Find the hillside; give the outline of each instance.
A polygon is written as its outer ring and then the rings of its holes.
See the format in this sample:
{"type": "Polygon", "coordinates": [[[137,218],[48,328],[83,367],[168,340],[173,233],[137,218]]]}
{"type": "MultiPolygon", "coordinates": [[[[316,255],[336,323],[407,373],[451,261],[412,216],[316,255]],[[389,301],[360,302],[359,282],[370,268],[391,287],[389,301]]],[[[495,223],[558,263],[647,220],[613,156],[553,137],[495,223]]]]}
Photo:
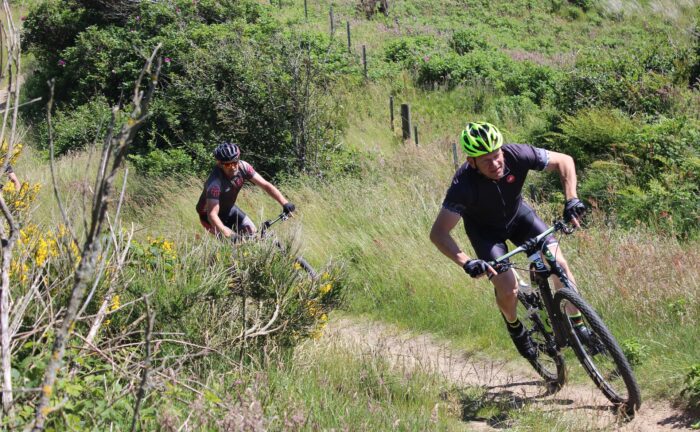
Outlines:
{"type": "MultiPolygon", "coordinates": [[[[526,415],[514,415],[520,407],[426,369],[410,372],[393,366],[391,360],[352,349],[327,348],[323,327],[344,315],[439,337],[456,352],[474,353],[521,370],[528,367],[511,346],[487,281],[471,279],[437,251],[427,236],[454,171],[453,146],[466,120],[484,119],[500,126],[509,142],[528,143],[572,154],[578,163],[579,193],[593,210],[584,230],[561,240],[584,297],[592,303],[634,361],[635,372],[649,406],[675,405],[681,428],[696,424],[700,386],[693,372],[700,360],[699,242],[700,114],[695,83],[698,73],[695,2],[579,1],[389,1],[388,16],[377,10],[369,20],[354,1],[316,2],[153,1],[139,10],[90,9],[101,2],[73,1],[73,10],[56,1],[36,2],[25,22],[32,68],[27,71],[26,99],[45,95],[45,78],[57,77],[53,119],[58,191],[81,239],[87,230],[81,224],[95,192],[94,171],[110,107],[133,83],[147,53],[160,41],[164,62],[150,117],[133,141],[123,204],[109,235],[104,237],[103,275],[90,278],[95,287],[66,357],[74,372],[59,376],[52,406],[63,416],[48,416],[54,429],[128,429],[139,405],[141,430],[291,430],[342,429],[470,430],[464,415],[468,402],[507,413],[492,425],[521,430],[584,430],[589,427],[572,419],[553,425],[545,407],[531,405],[526,415]],[[297,215],[274,230],[326,276],[314,282],[290,271],[294,263],[267,243],[246,245],[234,252],[202,231],[194,210],[215,142],[225,136],[241,141],[244,155],[298,207],[297,215]],[[284,324],[280,332],[248,339],[238,336],[276,316],[280,305],[284,324]],[[94,347],[83,340],[100,305],[112,311],[94,347]],[[141,400],[141,378],[150,338],[155,340],[150,392],[141,400]],[[418,138],[402,139],[399,105],[409,103],[418,138]],[[395,106],[393,128],[389,116],[390,96],[395,106]],[[150,337],[143,320],[154,315],[150,337]],[[126,261],[116,266],[120,252],[129,250],[126,261]],[[361,60],[364,45],[368,75],[361,60]]],[[[14,387],[39,388],[49,353],[37,345],[52,340],[54,321],[60,322],[75,269],[51,183],[45,113],[38,106],[22,113],[23,151],[14,164],[21,180],[42,185],[32,205],[18,219],[38,237],[17,247],[27,270],[11,272],[13,297],[20,298],[35,277],[50,314],[37,304],[25,312],[20,343],[13,348],[14,387]],[[58,245],[39,265],[36,255],[41,241],[58,245]]],[[[557,178],[533,172],[524,191],[547,222],[560,214],[564,201],[557,178]]],[[[257,188],[245,188],[237,202],[258,224],[279,214],[278,205],[257,188]]],[[[5,416],[3,425],[21,425],[33,418],[36,399],[30,394],[17,396],[15,417],[5,416]]],[[[571,352],[567,354],[572,389],[592,386],[571,352]]],[[[456,232],[459,244],[473,254],[460,224],[456,232]]],[[[124,172],[119,171],[115,196],[119,194],[124,172]]],[[[603,429],[621,427],[612,420],[603,429]]]]}

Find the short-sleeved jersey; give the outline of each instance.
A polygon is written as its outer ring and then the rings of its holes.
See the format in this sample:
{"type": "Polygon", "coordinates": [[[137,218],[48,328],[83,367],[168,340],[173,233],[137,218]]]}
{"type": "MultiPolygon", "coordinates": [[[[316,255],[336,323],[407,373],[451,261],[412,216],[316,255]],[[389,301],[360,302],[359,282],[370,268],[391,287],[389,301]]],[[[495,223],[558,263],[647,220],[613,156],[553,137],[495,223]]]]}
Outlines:
{"type": "Polygon", "coordinates": [[[229,214],[230,210],[235,204],[238,194],[245,182],[251,180],[256,173],[255,169],[251,165],[246,162],[241,160],[238,165],[238,168],[232,179],[228,179],[223,171],[216,165],[210,175],[204,184],[203,191],[199,199],[196,207],[197,211],[200,215],[206,214],[206,199],[219,200],[219,214],[229,214]]]}
{"type": "Polygon", "coordinates": [[[507,228],[517,215],[523,203],[522,190],[527,174],[529,170],[542,170],[548,165],[548,152],[543,149],[521,144],[508,144],[501,147],[504,155],[505,172],[503,177],[498,180],[489,179],[467,163],[463,164],[457,171],[443,201],[443,208],[461,215],[466,224],[503,229],[507,228]]]}

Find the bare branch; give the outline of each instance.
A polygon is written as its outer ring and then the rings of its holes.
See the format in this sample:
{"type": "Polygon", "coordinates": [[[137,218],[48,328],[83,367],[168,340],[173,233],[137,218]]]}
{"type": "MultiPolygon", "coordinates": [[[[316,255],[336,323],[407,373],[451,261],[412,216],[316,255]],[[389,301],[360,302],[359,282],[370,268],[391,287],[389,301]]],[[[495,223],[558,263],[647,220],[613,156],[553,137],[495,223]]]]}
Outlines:
{"type": "Polygon", "coordinates": [[[74,277],[73,287],[66,312],[60,328],[56,332],[50,359],[46,367],[42,388],[42,395],[36,406],[34,423],[32,427],[33,431],[42,431],[50,410],[49,405],[58,372],[62,365],[67,342],[72,333],[72,329],[84,297],[87,284],[94,272],[101,247],[100,238],[108,206],[111,200],[113,181],[124,160],[129,145],[132,141],[137,129],[147,114],[147,108],[156,86],[160,68],[160,61],[158,61],[155,72],[152,72],[153,63],[160,48],[158,44],[147,62],[135,87],[134,108],[128,122],[109,143],[105,143],[105,147],[114,150],[104,154],[97,177],[101,179],[98,185],[93,205],[90,224],[82,250],[82,256],[74,277]],[[141,79],[147,72],[151,78],[148,89],[145,93],[140,91],[141,79]],[[112,165],[107,172],[103,168],[112,165]]]}
{"type": "Polygon", "coordinates": [[[137,395],[137,399],[135,403],[133,419],[132,418],[131,432],[135,431],[138,418],[139,418],[140,406],[145,396],[148,382],[149,372],[151,360],[151,338],[154,322],[154,316],[152,312],[148,297],[145,297],[146,311],[148,317],[147,322],[145,338],[145,348],[144,361],[142,373],[142,377],[137,395]]]}

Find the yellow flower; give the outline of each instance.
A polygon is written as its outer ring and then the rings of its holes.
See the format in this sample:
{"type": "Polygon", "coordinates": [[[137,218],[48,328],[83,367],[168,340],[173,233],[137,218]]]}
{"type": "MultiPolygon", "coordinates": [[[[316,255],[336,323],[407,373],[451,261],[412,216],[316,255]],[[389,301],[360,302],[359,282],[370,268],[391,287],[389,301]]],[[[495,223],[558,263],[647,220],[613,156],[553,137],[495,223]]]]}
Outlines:
{"type": "Polygon", "coordinates": [[[173,250],[173,242],[167,241],[169,240],[164,240],[162,244],[162,249],[167,252],[172,252],[173,250]]]}
{"type": "Polygon", "coordinates": [[[331,291],[332,287],[332,285],[331,283],[328,283],[323,285],[319,288],[320,295],[324,295],[331,291]]]}
{"type": "Polygon", "coordinates": [[[45,264],[48,254],[49,249],[48,244],[43,238],[40,238],[38,244],[37,249],[35,252],[35,261],[38,266],[41,267],[45,264]]]}
{"type": "Polygon", "coordinates": [[[118,295],[114,295],[111,300],[110,309],[109,307],[110,312],[112,312],[120,308],[120,296],[118,295]]]}
{"type": "Polygon", "coordinates": [[[300,270],[302,267],[300,263],[299,262],[295,262],[293,266],[294,270],[300,270]]]}
{"type": "Polygon", "coordinates": [[[330,278],[330,274],[328,272],[324,272],[321,276],[321,279],[324,280],[330,278]]]}
{"type": "Polygon", "coordinates": [[[317,302],[313,300],[308,300],[306,306],[307,312],[309,316],[314,317],[318,314],[319,310],[319,306],[317,302]]]}

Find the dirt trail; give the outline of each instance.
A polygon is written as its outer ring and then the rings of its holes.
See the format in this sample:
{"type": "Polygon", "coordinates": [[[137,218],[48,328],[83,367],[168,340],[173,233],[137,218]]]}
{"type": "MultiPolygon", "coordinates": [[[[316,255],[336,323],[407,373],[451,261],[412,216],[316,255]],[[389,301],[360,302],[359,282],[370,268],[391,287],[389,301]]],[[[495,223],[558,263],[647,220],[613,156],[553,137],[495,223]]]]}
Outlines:
{"type": "MultiPolygon", "coordinates": [[[[331,321],[327,334],[331,343],[350,349],[355,352],[380,356],[395,367],[409,370],[418,369],[425,372],[436,373],[455,384],[467,387],[478,386],[485,389],[489,398],[504,400],[517,407],[531,407],[538,410],[556,412],[558,418],[564,418],[581,430],[660,431],[690,431],[693,419],[682,412],[674,409],[666,402],[644,401],[642,408],[631,422],[622,422],[611,409],[610,403],[594,385],[567,385],[555,395],[547,395],[540,378],[525,363],[491,360],[462,351],[455,350],[427,335],[414,336],[385,324],[376,322],[362,323],[355,320],[344,318],[331,321]]],[[[484,422],[470,422],[474,430],[496,430],[484,422]]]]}

